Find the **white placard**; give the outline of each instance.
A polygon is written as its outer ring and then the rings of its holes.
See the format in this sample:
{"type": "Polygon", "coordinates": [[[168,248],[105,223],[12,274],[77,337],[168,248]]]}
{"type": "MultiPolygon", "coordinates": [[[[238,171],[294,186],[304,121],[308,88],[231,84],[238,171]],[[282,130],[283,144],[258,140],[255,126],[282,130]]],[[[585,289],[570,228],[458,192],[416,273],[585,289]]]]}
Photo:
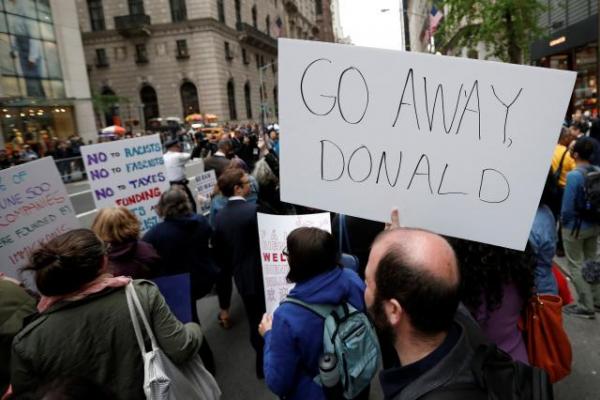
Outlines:
{"type": "Polygon", "coordinates": [[[288,233],[299,227],[316,227],[331,232],[330,213],[324,213],[301,215],[275,215],[258,213],[258,222],[261,257],[263,267],[262,272],[264,284],[266,309],[267,313],[272,314],[275,309],[295,285],[287,283],[286,278],[289,271],[289,266],[286,257],[282,252],[286,247],[288,233]]]}
{"type": "Polygon", "coordinates": [[[202,204],[198,212],[201,213],[208,212],[210,209],[211,200],[217,181],[216,174],[214,170],[209,170],[198,175],[193,179],[195,179],[196,189],[198,193],[203,199],[202,204]]]}
{"type": "Polygon", "coordinates": [[[19,274],[18,269],[27,264],[29,255],[41,243],[51,239],[63,233],[80,227],[71,202],[54,161],[50,156],[0,171],[0,272],[17,279],[19,274]]]}
{"type": "Polygon", "coordinates": [[[162,193],[170,186],[166,178],[162,149],[159,135],[152,135],[143,137],[85,146],[81,148],[82,156],[95,204],[98,209],[117,206],[124,206],[133,212],[139,219],[142,232],[146,231],[160,221],[155,209],[162,193]]]}
{"type": "Polygon", "coordinates": [[[401,52],[297,40],[279,39],[279,101],[281,133],[281,196],[284,201],[378,221],[388,222],[392,207],[399,207],[401,222],[404,226],[429,229],[438,233],[518,249],[524,249],[548,170],[552,154],[575,82],[575,72],[408,52],[401,52]]]}

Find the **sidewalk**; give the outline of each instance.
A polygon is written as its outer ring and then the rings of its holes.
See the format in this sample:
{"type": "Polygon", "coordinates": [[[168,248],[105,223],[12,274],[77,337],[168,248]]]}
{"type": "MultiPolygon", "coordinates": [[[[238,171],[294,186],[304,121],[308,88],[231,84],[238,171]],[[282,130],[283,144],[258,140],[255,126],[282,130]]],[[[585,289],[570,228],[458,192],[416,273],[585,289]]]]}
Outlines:
{"type": "MultiPolygon", "coordinates": [[[[555,387],[555,400],[595,400],[600,399],[600,314],[597,314],[597,320],[587,320],[563,314],[565,328],[570,338],[573,351],[573,362],[571,375],[554,385],[555,387]]],[[[555,258],[556,262],[565,273],[566,258],[555,258]]],[[[571,292],[576,296],[576,292],[570,283],[571,292]]]]}

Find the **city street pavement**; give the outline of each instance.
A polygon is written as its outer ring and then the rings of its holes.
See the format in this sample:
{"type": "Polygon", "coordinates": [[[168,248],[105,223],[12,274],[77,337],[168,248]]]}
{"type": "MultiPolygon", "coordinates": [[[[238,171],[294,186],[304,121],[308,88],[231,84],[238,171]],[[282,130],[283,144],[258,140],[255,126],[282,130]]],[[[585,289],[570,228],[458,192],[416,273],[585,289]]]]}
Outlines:
{"type": "MultiPolygon", "coordinates": [[[[563,323],[571,341],[573,352],[573,362],[571,375],[555,385],[555,400],[596,400],[600,399],[600,313],[596,313],[596,320],[591,320],[583,319],[563,314],[563,323]]],[[[555,259],[565,272],[566,259],[562,258],[555,259]]],[[[570,284],[572,295],[576,296],[575,288],[570,284]]]]}

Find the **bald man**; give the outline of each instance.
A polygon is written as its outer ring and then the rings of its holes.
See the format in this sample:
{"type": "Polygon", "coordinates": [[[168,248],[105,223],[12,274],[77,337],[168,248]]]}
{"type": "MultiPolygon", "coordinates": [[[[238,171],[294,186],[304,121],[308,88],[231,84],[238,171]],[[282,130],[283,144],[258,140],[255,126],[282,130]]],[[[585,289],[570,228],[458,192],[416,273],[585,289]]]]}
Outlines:
{"type": "Polygon", "coordinates": [[[459,271],[454,251],[444,238],[425,230],[399,228],[386,231],[375,240],[368,261],[365,274],[366,287],[365,301],[381,340],[392,344],[398,357],[395,365],[380,372],[380,382],[386,399],[401,400],[427,399],[432,400],[446,398],[448,388],[458,384],[469,385],[469,395],[462,399],[487,399],[487,395],[476,386],[471,370],[471,362],[474,352],[467,334],[467,327],[461,318],[456,317],[459,300],[458,292],[460,280],[459,271]]]}

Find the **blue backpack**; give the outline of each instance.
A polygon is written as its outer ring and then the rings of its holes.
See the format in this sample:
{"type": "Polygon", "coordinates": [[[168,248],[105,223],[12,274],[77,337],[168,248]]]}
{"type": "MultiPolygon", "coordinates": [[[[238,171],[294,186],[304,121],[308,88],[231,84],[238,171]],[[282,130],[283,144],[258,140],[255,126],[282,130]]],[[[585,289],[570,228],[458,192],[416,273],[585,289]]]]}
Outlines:
{"type": "MultiPolygon", "coordinates": [[[[283,302],[293,303],[305,308],[320,316],[325,320],[323,335],[323,353],[334,353],[338,361],[337,367],[345,399],[353,399],[366,389],[378,371],[381,357],[377,336],[373,327],[367,316],[347,302],[340,305],[310,304],[288,296],[283,302]]],[[[318,374],[314,379],[317,384],[322,385],[318,374]]]]}

